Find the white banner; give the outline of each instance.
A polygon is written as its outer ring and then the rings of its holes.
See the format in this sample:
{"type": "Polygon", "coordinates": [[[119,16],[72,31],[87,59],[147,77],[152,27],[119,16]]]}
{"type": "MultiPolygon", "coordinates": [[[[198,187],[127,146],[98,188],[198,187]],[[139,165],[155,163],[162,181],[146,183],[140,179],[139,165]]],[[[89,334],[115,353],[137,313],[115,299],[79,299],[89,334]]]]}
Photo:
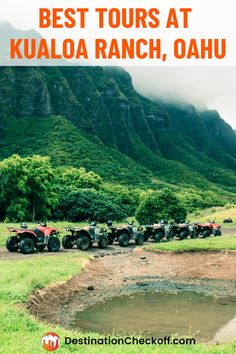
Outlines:
{"type": "Polygon", "coordinates": [[[146,0],[134,0],[130,2],[122,0],[96,0],[87,2],[80,0],[8,0],[0,3],[0,65],[91,65],[148,66],[235,66],[236,60],[236,27],[235,23],[236,7],[234,0],[219,1],[179,0],[154,1],[146,0]]]}

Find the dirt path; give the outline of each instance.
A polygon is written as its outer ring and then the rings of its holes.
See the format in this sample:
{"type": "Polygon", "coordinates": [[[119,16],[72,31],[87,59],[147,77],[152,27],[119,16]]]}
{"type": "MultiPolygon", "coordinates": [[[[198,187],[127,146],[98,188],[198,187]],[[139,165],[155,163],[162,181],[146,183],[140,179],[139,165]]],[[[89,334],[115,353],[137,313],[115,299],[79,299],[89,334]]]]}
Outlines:
{"type": "Polygon", "coordinates": [[[101,254],[101,256],[90,261],[80,275],[72,277],[68,282],[62,284],[58,284],[39,291],[33,295],[27,305],[29,311],[42,320],[45,320],[51,323],[69,326],[75,312],[97,303],[111,297],[123,295],[129,295],[136,292],[157,291],[163,292],[195,291],[209,295],[224,297],[233,296],[236,292],[236,252],[200,253],[185,253],[181,254],[167,253],[159,253],[149,252],[140,247],[124,251],[127,253],[118,254],[111,252],[107,255],[101,254]]]}

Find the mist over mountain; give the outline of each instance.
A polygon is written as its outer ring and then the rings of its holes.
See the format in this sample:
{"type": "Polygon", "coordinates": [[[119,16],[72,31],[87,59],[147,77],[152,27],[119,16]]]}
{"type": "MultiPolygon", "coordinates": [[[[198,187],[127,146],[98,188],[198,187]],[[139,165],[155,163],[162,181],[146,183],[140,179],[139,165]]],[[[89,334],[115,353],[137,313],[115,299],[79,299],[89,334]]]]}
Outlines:
{"type": "Polygon", "coordinates": [[[193,104],[198,110],[217,109],[221,116],[236,129],[235,101],[236,79],[236,67],[203,66],[193,67],[189,66],[169,67],[156,67],[128,67],[126,68],[132,77],[135,89],[141,94],[152,99],[160,98],[166,102],[187,102],[193,104]]]}

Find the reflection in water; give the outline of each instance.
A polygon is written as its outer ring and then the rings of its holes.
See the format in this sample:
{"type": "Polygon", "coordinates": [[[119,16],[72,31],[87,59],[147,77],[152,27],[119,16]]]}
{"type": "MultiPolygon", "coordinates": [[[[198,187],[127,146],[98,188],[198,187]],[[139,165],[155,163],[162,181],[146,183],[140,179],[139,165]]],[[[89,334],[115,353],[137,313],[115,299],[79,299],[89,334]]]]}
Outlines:
{"type": "Polygon", "coordinates": [[[232,341],[236,339],[236,317],[234,317],[234,318],[221,328],[217,332],[214,337],[213,340],[213,341],[221,343],[224,343],[232,341]]]}
{"type": "Polygon", "coordinates": [[[176,334],[181,335],[193,335],[195,338],[203,340],[210,340],[217,338],[224,337],[226,333],[230,333],[232,339],[236,339],[236,317],[232,320],[236,313],[236,303],[231,299],[217,300],[212,297],[208,297],[192,292],[184,292],[176,294],[163,294],[153,293],[137,294],[129,297],[115,298],[96,306],[82,312],[78,312],[71,326],[86,331],[91,331],[103,334],[110,334],[114,332],[125,333],[138,333],[142,332],[145,335],[152,335],[159,337],[176,334]]]}

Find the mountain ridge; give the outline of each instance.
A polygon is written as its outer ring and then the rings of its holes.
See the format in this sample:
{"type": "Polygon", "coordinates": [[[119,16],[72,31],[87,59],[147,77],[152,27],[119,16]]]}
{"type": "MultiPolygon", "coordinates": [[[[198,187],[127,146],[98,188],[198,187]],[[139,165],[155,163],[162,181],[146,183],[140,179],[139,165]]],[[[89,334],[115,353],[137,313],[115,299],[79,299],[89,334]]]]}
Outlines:
{"type": "Polygon", "coordinates": [[[236,138],[235,131],[220,116],[217,111],[211,110],[199,112],[193,105],[167,103],[157,99],[152,100],[141,95],[135,91],[130,75],[123,69],[116,67],[94,67],[66,66],[62,67],[0,67],[0,88],[0,159],[18,153],[23,156],[35,153],[50,155],[56,165],[83,166],[100,174],[107,180],[126,184],[156,187],[162,183],[184,186],[194,186],[204,189],[218,189],[236,193],[236,138]]]}
{"type": "MultiPolygon", "coordinates": [[[[215,111],[200,113],[192,106],[188,105],[180,107],[152,101],[140,95],[133,89],[131,77],[120,68],[78,67],[12,67],[0,68],[1,75],[0,82],[0,104],[2,108],[0,114],[2,146],[6,147],[4,140],[8,137],[8,151],[14,154],[22,150],[19,146],[14,148],[14,138],[10,139],[8,130],[9,120],[15,118],[15,127],[20,121],[25,122],[43,125],[48,118],[64,117],[64,121],[81,137],[101,148],[112,149],[120,158],[127,157],[129,161],[149,171],[150,179],[157,178],[161,180],[176,183],[181,182],[181,174],[192,175],[194,180],[202,180],[199,185],[209,182],[220,185],[222,172],[226,179],[222,184],[232,188],[236,180],[234,174],[236,167],[236,140],[234,131],[221,119],[215,111]],[[209,169],[209,161],[215,174],[214,178],[208,175],[209,169]],[[208,126],[212,119],[217,129],[209,130],[208,126]],[[221,129],[217,128],[216,120],[219,120],[221,129]],[[216,155],[212,154],[215,150],[221,152],[216,155]],[[214,141],[220,137],[220,141],[214,141]]],[[[48,152],[46,141],[43,149],[27,149],[31,153],[40,150],[41,154],[48,152]]],[[[0,157],[7,157],[8,153],[0,147],[0,157]]],[[[53,158],[53,151],[51,157],[56,160],[58,164],[65,163],[58,158],[53,158]]],[[[78,165],[78,161],[74,162],[70,159],[69,163],[78,165]]],[[[28,154],[24,143],[24,154],[28,154]]],[[[116,170],[111,173],[116,176],[116,170]]],[[[92,163],[85,166],[89,168],[92,163]]],[[[61,130],[58,124],[57,129],[61,130]]]]}

